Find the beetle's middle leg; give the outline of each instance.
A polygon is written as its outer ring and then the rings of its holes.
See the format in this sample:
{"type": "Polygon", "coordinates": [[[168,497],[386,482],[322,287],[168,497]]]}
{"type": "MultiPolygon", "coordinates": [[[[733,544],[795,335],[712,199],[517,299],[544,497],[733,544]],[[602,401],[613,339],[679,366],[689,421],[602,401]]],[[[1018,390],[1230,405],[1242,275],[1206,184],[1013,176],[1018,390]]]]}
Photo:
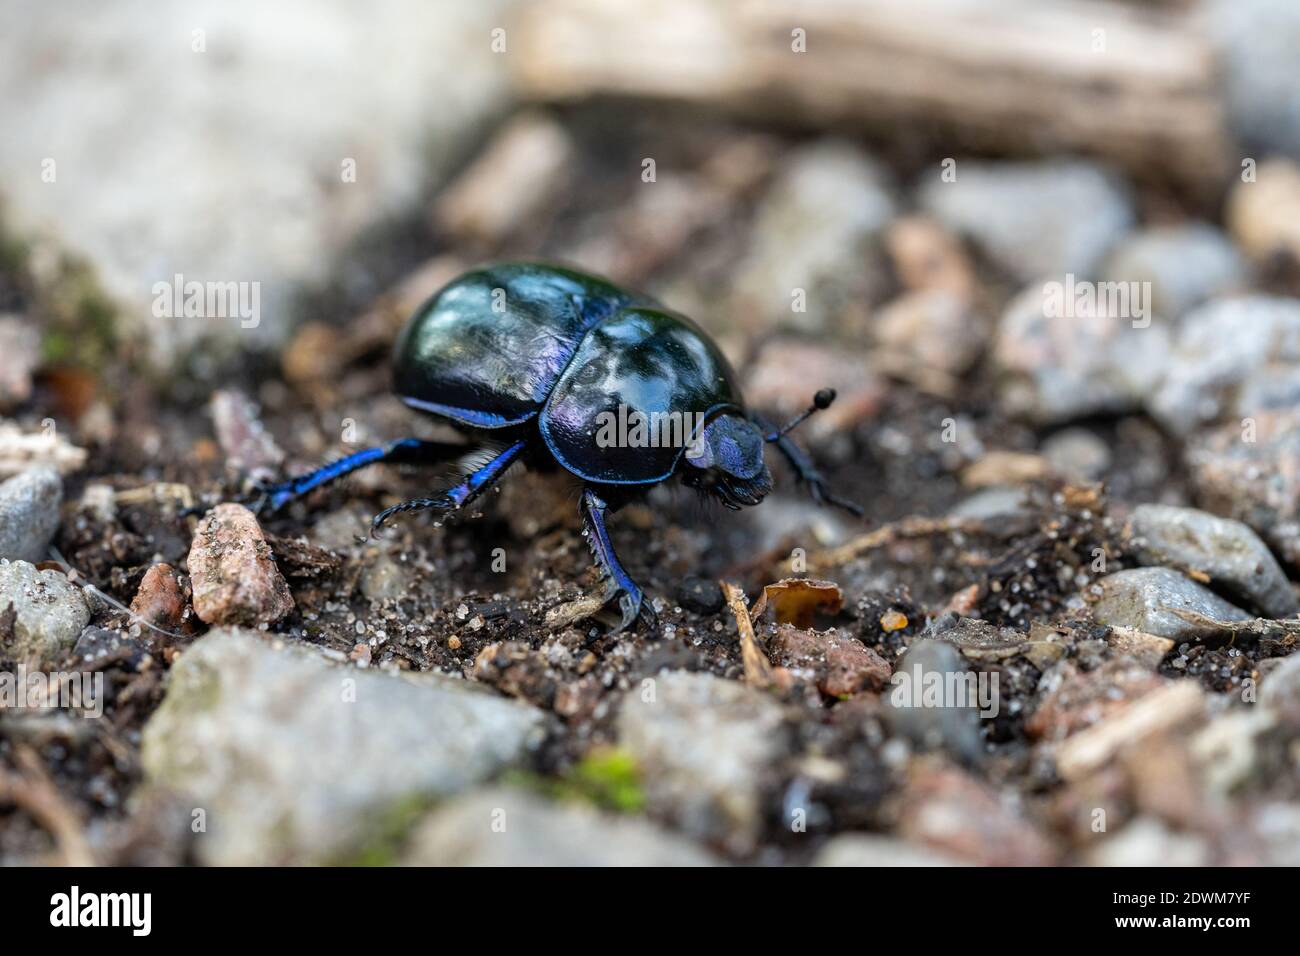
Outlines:
{"type": "Polygon", "coordinates": [[[799,481],[807,486],[811,496],[817,504],[831,504],[860,517],[864,514],[863,508],[856,503],[839,497],[831,491],[827,482],[807,453],[795,443],[793,439],[777,430],[768,422],[759,415],[753,415],[751,419],[765,434],[766,440],[775,444],[796,474],[799,481]]]}
{"type": "Polygon", "coordinates": [[[389,508],[374,516],[371,523],[371,534],[376,534],[393,514],[430,509],[435,509],[447,512],[460,510],[471,503],[484,491],[491,487],[520,456],[528,443],[521,439],[499,452],[486,463],[468,475],[460,482],[436,497],[412,499],[389,508]]]}
{"type": "Polygon", "coordinates": [[[356,452],[306,474],[263,488],[253,510],[260,513],[264,510],[276,511],[291,501],[306,494],[314,489],[367,466],[381,462],[397,464],[435,464],[447,461],[464,454],[470,447],[462,444],[406,438],[356,452]]]}
{"type": "Polygon", "coordinates": [[[615,632],[626,630],[641,615],[645,615],[653,628],[657,623],[653,609],[645,602],[642,590],[630,577],[620,563],[610,540],[605,520],[608,504],[590,487],[585,487],[583,493],[581,508],[584,525],[584,533],[599,565],[608,578],[608,585],[604,598],[606,602],[618,595],[622,618],[615,632]]]}

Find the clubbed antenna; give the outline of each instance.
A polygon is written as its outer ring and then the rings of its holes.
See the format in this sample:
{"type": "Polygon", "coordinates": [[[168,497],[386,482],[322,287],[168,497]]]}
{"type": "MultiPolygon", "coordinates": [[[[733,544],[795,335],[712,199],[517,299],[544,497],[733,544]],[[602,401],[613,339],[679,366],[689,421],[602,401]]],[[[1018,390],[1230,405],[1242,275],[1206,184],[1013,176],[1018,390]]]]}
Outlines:
{"type": "Polygon", "coordinates": [[[765,442],[775,442],[788,433],[816,412],[829,408],[836,397],[836,390],[829,388],[825,388],[818,391],[813,398],[813,404],[793,418],[778,430],[765,436],[765,442]]]}

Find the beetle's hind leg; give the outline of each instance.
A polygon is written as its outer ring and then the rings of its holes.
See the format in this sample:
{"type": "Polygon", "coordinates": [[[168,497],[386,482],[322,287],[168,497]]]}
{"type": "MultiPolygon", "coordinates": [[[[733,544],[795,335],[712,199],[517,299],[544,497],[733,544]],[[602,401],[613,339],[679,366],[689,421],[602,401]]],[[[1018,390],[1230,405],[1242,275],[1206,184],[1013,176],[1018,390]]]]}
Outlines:
{"type": "Polygon", "coordinates": [[[395,514],[423,510],[434,509],[446,512],[458,511],[473,502],[482,492],[491,487],[520,456],[528,444],[523,440],[519,440],[494,455],[491,459],[454,486],[436,497],[412,499],[387,509],[374,516],[371,523],[371,536],[376,535],[387,521],[395,514]]]}
{"type": "Polygon", "coordinates": [[[608,602],[618,597],[622,618],[615,632],[626,630],[641,616],[645,617],[653,629],[657,626],[656,616],[651,606],[645,601],[642,590],[630,577],[619,562],[608,534],[605,517],[608,505],[592,488],[588,487],[583,490],[581,509],[584,525],[584,533],[600,568],[608,580],[604,601],[608,602]]]}
{"type": "Polygon", "coordinates": [[[849,512],[860,518],[864,513],[863,508],[856,503],[839,497],[831,491],[827,482],[806,452],[788,436],[775,430],[771,424],[756,414],[752,419],[755,424],[768,435],[767,439],[775,444],[794,471],[799,481],[808,487],[810,495],[817,504],[830,504],[849,512]]]}
{"type": "Polygon", "coordinates": [[[253,506],[255,513],[273,512],[314,489],[367,466],[381,462],[400,464],[435,464],[447,461],[464,454],[469,449],[463,444],[406,438],[394,441],[386,445],[363,449],[306,474],[261,488],[253,506]]]}

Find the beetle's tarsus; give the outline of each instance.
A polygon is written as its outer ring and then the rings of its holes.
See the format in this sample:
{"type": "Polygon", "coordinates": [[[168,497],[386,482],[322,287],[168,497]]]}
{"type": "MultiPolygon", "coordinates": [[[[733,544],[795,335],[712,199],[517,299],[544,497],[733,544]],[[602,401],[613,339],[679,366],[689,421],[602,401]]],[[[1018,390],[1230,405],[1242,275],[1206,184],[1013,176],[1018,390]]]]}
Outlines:
{"type": "Polygon", "coordinates": [[[371,521],[370,538],[379,538],[384,527],[391,517],[399,513],[433,509],[440,510],[445,512],[455,510],[457,504],[449,497],[445,495],[435,498],[424,498],[412,499],[391,507],[375,515],[371,521]]]}
{"type": "Polygon", "coordinates": [[[817,504],[835,506],[861,519],[865,513],[863,507],[855,502],[840,497],[831,492],[826,482],[819,475],[807,482],[812,497],[817,504]]]}
{"type": "Polygon", "coordinates": [[[606,585],[603,601],[607,605],[617,597],[622,619],[611,633],[627,631],[641,618],[646,619],[653,629],[657,627],[657,618],[649,602],[645,601],[643,591],[628,575],[619,562],[609,538],[605,522],[606,502],[590,488],[585,488],[583,495],[581,509],[586,531],[586,537],[606,585]]]}

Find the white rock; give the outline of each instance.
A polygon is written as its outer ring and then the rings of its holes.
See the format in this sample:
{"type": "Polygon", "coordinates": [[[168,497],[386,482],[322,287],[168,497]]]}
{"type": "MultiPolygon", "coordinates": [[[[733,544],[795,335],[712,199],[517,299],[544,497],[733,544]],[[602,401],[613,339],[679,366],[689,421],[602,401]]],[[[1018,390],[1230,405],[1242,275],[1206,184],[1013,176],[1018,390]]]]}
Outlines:
{"type": "Polygon", "coordinates": [[[403,862],[413,865],[438,866],[543,866],[584,867],[637,866],[712,866],[720,863],[716,857],[682,837],[639,818],[603,813],[581,804],[555,804],[532,794],[501,788],[468,793],[439,808],[415,832],[403,862]]]}
{"type": "Polygon", "coordinates": [[[241,344],[282,340],[293,295],[305,285],[333,278],[341,257],[364,229],[410,211],[440,174],[457,161],[475,126],[502,106],[507,84],[506,56],[491,52],[491,29],[505,24],[506,0],[432,4],[414,0],[289,0],[269,5],[252,0],[162,5],[136,0],[109,5],[87,2],[58,7],[35,0],[19,0],[0,9],[0,110],[6,129],[0,140],[0,176],[8,183],[6,215],[21,232],[52,235],[56,242],[88,257],[107,292],[123,304],[122,316],[161,360],[171,360],[178,346],[208,335],[241,344]],[[260,282],[260,323],[242,329],[240,317],[161,319],[154,316],[154,283],[172,281],[176,273],[198,282],[260,282]]]}
{"type": "Polygon", "coordinates": [[[265,864],[333,859],[362,843],[397,802],[456,794],[522,757],[542,727],[544,717],[537,709],[484,692],[464,682],[435,675],[406,676],[334,665],[302,646],[277,646],[255,632],[235,629],[212,631],[182,654],[170,673],[166,697],[144,729],[142,759],[149,780],[177,792],[205,811],[206,830],[198,839],[198,853],[206,864],[265,864]]]}
{"type": "Polygon", "coordinates": [[[1114,177],[1097,166],[1083,161],[989,162],[957,160],[955,181],[944,182],[937,171],[920,188],[917,199],[922,208],[950,227],[969,236],[1010,275],[1023,281],[1072,273],[1079,279],[1091,278],[1106,253],[1130,227],[1134,218],[1128,194],[1114,177]]]}
{"type": "Polygon", "coordinates": [[[767,772],[782,750],[777,732],[782,720],[782,708],[771,696],[750,686],[706,674],[675,671],[657,675],[651,684],[633,688],[624,699],[617,721],[619,742],[641,765],[650,808],[671,818],[689,834],[700,837],[726,840],[740,849],[750,844],[761,826],[761,798],[767,772]]]}

